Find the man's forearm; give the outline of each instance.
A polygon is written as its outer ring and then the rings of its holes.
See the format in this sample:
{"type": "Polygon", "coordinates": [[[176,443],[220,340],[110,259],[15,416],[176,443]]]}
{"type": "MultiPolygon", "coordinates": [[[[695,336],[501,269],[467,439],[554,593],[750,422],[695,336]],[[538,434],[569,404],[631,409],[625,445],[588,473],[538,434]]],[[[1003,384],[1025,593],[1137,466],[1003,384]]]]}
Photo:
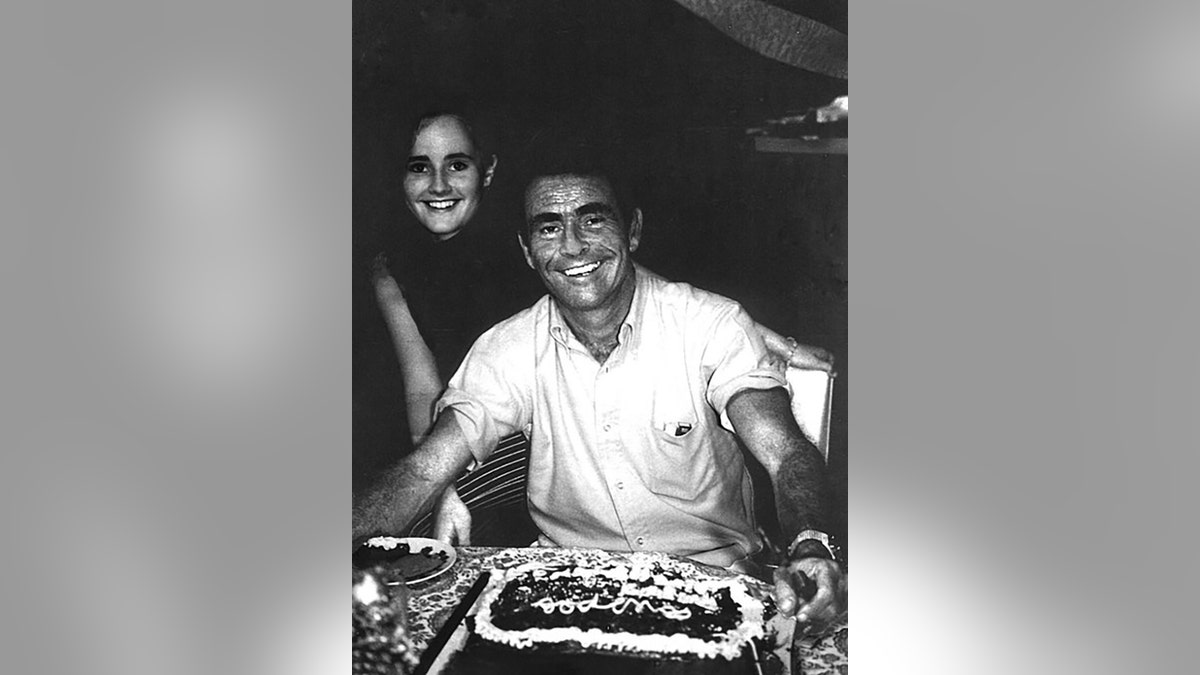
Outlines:
{"type": "Polygon", "coordinates": [[[823,460],[817,450],[805,441],[798,441],[810,447],[799,447],[786,454],[772,479],[783,545],[787,546],[797,534],[806,529],[829,530],[827,511],[828,491],[823,460]]]}
{"type": "Polygon", "coordinates": [[[369,537],[384,534],[401,535],[422,515],[430,510],[436,499],[463,471],[471,460],[470,450],[451,412],[439,417],[428,439],[412,453],[390,467],[353,506],[353,530],[355,544],[369,537]]]}
{"type": "Polygon", "coordinates": [[[732,398],[728,407],[729,416],[746,447],[762,464],[771,480],[783,546],[787,546],[798,533],[806,529],[823,529],[828,526],[827,507],[827,487],[824,461],[819,451],[803,434],[792,416],[787,391],[780,389],[742,391],[732,398]]]}
{"type": "Polygon", "coordinates": [[[406,533],[419,516],[429,511],[436,497],[451,483],[452,479],[442,480],[423,473],[410,461],[413,456],[409,455],[388,470],[354,506],[354,531],[356,544],[362,539],[385,534],[396,535],[406,533]]]}

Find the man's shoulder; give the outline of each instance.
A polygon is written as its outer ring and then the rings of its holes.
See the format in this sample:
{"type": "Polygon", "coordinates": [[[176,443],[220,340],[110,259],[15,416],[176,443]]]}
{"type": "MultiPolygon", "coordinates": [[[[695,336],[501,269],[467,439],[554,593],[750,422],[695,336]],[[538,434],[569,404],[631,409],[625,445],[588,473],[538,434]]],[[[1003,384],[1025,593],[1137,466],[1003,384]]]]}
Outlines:
{"type": "Polygon", "coordinates": [[[549,306],[549,296],[544,296],[532,305],[495,324],[481,335],[479,342],[486,342],[497,345],[518,345],[523,338],[528,339],[532,336],[534,328],[540,317],[544,317],[548,312],[549,306]]]}
{"type": "Polygon", "coordinates": [[[724,314],[741,310],[740,304],[725,296],[702,289],[685,282],[671,281],[647,270],[644,276],[647,289],[656,303],[666,311],[679,311],[689,314],[696,312],[711,312],[715,314],[724,314]]]}

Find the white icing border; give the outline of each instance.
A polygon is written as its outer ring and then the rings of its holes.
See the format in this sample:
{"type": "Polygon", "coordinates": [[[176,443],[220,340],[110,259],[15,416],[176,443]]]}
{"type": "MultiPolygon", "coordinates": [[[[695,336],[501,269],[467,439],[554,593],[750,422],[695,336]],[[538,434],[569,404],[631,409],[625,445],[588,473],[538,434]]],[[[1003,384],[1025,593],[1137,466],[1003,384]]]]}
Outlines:
{"type": "MultiPolygon", "coordinates": [[[[732,599],[741,611],[741,618],[736,627],[716,641],[701,639],[678,633],[671,635],[648,635],[623,632],[605,632],[598,628],[582,629],[576,627],[532,628],[515,631],[498,628],[492,622],[492,607],[509,581],[533,570],[543,568],[543,563],[531,562],[506,570],[494,570],[478,604],[480,608],[475,617],[476,632],[485,639],[519,648],[527,648],[539,643],[578,642],[582,647],[618,651],[689,655],[711,658],[719,656],[729,660],[737,659],[747,641],[764,636],[762,602],[748,594],[740,579],[699,578],[688,580],[696,594],[711,594],[722,588],[728,588],[732,599]]],[[[636,579],[650,578],[645,568],[654,562],[681,574],[696,574],[695,569],[668,558],[639,553],[629,554],[629,577],[636,579]]],[[[578,572],[616,579],[626,578],[625,570],[621,567],[599,568],[580,560],[578,572]]]]}
{"type": "Polygon", "coordinates": [[[406,542],[405,538],[382,536],[369,539],[363,545],[374,548],[381,548],[387,550],[395,549],[400,544],[406,542]]]}

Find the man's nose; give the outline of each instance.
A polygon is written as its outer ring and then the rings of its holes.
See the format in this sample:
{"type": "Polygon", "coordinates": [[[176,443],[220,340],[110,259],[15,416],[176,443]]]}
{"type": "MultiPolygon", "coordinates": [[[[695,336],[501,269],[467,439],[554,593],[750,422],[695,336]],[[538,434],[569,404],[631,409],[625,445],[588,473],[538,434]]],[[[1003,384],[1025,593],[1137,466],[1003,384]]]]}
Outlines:
{"type": "Polygon", "coordinates": [[[565,255],[580,255],[588,249],[588,244],[580,234],[579,226],[575,224],[568,224],[564,229],[564,235],[562,241],[562,249],[565,255]]]}
{"type": "Polygon", "coordinates": [[[432,181],[429,190],[432,194],[439,195],[447,194],[450,192],[450,188],[444,172],[439,170],[434,170],[432,177],[432,181]]]}

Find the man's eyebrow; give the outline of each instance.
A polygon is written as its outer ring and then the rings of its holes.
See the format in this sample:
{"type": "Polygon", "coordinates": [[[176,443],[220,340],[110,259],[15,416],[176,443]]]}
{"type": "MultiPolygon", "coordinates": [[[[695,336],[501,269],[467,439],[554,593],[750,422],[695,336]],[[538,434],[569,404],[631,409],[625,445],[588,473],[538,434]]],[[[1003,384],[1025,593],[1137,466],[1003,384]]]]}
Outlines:
{"type": "Polygon", "coordinates": [[[429,157],[425,155],[415,155],[409,157],[408,160],[410,162],[419,161],[430,162],[429,157]]]}
{"type": "Polygon", "coordinates": [[[451,153],[446,155],[445,159],[464,159],[474,161],[474,157],[467,153],[460,153],[451,153]]]}
{"type": "Polygon", "coordinates": [[[602,202],[591,202],[580,207],[574,212],[579,216],[583,216],[595,214],[599,214],[608,216],[612,216],[616,213],[611,206],[602,202]]]}
{"type": "Polygon", "coordinates": [[[562,216],[556,213],[548,212],[544,212],[534,215],[529,222],[530,226],[534,226],[539,224],[553,222],[562,222],[562,216]]]}

